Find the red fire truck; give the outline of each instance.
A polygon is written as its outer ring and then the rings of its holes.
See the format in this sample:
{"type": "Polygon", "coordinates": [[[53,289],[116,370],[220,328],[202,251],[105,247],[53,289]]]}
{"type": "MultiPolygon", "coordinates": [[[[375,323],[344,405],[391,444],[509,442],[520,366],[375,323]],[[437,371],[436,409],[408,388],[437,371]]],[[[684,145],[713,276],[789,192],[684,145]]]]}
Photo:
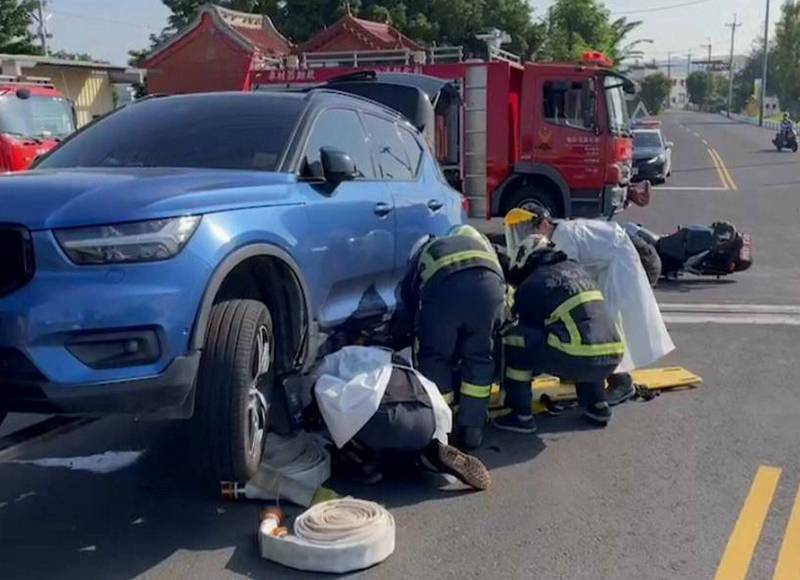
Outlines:
{"type": "Polygon", "coordinates": [[[624,94],[635,91],[634,83],[611,68],[613,63],[600,53],[586,52],[581,63],[522,63],[511,54],[495,48],[485,60],[463,59],[460,48],[440,47],[425,53],[375,51],[356,53],[318,53],[288,57],[280,67],[270,63],[251,71],[251,88],[308,87],[343,78],[356,81],[359,72],[374,71],[373,80],[404,73],[436,77],[455,87],[460,94],[457,109],[447,105],[453,99],[436,101],[435,150],[447,178],[468,197],[471,217],[503,216],[510,208],[544,205],[557,217],[607,217],[625,208],[631,171],[632,146],[624,94]]]}
{"type": "Polygon", "coordinates": [[[52,148],[62,139],[75,130],[75,112],[71,104],[47,79],[34,77],[14,77],[0,75],[0,172],[18,171],[27,169],[37,156],[41,156],[52,148]]]}

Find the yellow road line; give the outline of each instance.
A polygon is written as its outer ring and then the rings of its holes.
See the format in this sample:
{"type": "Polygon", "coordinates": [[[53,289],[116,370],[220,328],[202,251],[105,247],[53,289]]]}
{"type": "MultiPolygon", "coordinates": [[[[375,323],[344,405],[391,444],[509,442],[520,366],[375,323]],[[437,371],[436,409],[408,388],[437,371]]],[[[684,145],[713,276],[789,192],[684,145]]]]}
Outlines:
{"type": "Polygon", "coordinates": [[[796,580],[800,575],[800,488],[799,488],[786,530],[779,555],[773,578],[773,580],[796,580]]]}
{"type": "Polygon", "coordinates": [[[755,476],[754,480],[729,539],[715,576],[715,580],[745,580],[749,567],[781,475],[781,469],[776,467],[760,466],[755,476]]]}
{"type": "Polygon", "coordinates": [[[732,190],[738,190],[738,188],[725,164],[720,155],[716,150],[712,149],[713,153],[716,157],[719,163],[720,168],[726,177],[728,185],[732,190]]]}
{"type": "Polygon", "coordinates": [[[722,190],[729,190],[730,187],[725,178],[718,160],[714,153],[714,149],[708,148],[707,150],[717,171],[720,180],[722,184],[722,190]]]}

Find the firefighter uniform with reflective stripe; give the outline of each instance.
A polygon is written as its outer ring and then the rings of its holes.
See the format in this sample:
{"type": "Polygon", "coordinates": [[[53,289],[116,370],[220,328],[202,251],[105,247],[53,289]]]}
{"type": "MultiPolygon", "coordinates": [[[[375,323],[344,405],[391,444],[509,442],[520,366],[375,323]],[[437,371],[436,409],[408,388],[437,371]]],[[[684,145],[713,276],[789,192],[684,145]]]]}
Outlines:
{"type": "Polygon", "coordinates": [[[417,319],[417,364],[423,375],[435,382],[446,398],[453,399],[458,385],[459,412],[455,420],[458,427],[482,427],[485,421],[491,389],[495,376],[495,367],[493,359],[493,335],[502,315],[505,293],[503,273],[491,243],[471,226],[458,226],[447,236],[429,241],[412,260],[409,271],[402,285],[401,299],[406,308],[413,311],[419,308],[417,319]]]}
{"type": "Polygon", "coordinates": [[[579,403],[584,408],[605,400],[604,382],[620,362],[625,349],[618,330],[607,314],[602,296],[593,277],[581,266],[553,248],[545,248],[530,256],[522,268],[513,270],[509,277],[512,284],[519,283],[515,293],[512,313],[518,316],[519,324],[503,336],[504,366],[503,387],[506,393],[506,405],[519,415],[530,415],[532,397],[530,381],[533,376],[544,373],[575,382],[579,403]]]}

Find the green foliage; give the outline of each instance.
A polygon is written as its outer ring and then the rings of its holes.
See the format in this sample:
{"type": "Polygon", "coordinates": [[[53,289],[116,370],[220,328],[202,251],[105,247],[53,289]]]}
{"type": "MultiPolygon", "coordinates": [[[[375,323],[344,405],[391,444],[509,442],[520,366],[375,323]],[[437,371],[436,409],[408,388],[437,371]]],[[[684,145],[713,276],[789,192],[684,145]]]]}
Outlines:
{"type": "Polygon", "coordinates": [[[640,25],[641,21],[629,21],[625,18],[611,20],[610,12],[602,3],[595,0],[558,0],[549,8],[546,20],[546,39],[540,55],[544,59],[556,61],[573,61],[579,59],[585,50],[600,50],[615,60],[625,58],[637,43],[623,45],[623,41],[640,25]]]}
{"type": "Polygon", "coordinates": [[[90,54],[86,53],[74,53],[63,50],[60,50],[55,52],[51,52],[50,56],[66,60],[81,61],[97,62],[102,63],[108,63],[108,61],[100,60],[93,58],[90,54]]]}
{"type": "Polygon", "coordinates": [[[31,14],[37,4],[32,0],[0,0],[0,53],[21,54],[41,54],[41,48],[35,44],[34,38],[30,32],[32,21],[31,14]]]}
{"type": "MultiPolygon", "coordinates": [[[[755,42],[755,48],[751,51],[743,68],[734,74],[732,112],[742,112],[751,107],[754,97],[758,99],[758,95],[754,95],[755,80],[761,78],[763,67],[763,39],[755,42]]],[[[773,46],[768,57],[768,88],[777,85],[776,63],[775,50],[773,46]]]]}
{"type": "Polygon", "coordinates": [[[768,76],[768,87],[774,87],[784,110],[797,111],[800,107],[800,1],[788,0],[782,5],[780,18],[776,25],[776,30],[774,46],[775,76],[773,80],[778,82],[771,82],[768,76]]]}
{"type": "Polygon", "coordinates": [[[639,96],[651,114],[655,115],[659,114],[670,94],[670,82],[667,76],[662,73],[656,73],[646,77],[641,83],[639,96]]]}
{"type": "Polygon", "coordinates": [[[687,90],[690,102],[697,105],[702,105],[706,103],[709,98],[713,93],[713,77],[711,87],[709,84],[709,79],[706,72],[696,71],[690,74],[686,81],[687,90]],[[710,87],[712,90],[708,91],[710,87]]]}

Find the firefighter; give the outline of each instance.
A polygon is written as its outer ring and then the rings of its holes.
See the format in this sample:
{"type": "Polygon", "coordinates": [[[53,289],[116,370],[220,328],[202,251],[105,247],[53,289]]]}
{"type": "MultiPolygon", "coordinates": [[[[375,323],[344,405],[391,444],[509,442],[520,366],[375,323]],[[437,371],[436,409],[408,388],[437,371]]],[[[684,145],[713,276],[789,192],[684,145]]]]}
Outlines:
{"type": "Polygon", "coordinates": [[[401,302],[404,310],[402,318],[416,321],[417,365],[422,374],[434,382],[450,404],[458,398],[459,409],[456,419],[455,438],[458,445],[468,450],[481,446],[495,368],[493,357],[493,337],[502,315],[505,292],[504,278],[497,256],[490,242],[472,226],[463,225],[454,227],[445,237],[429,240],[412,257],[410,265],[401,287],[401,302]]]}
{"type": "Polygon", "coordinates": [[[532,233],[542,234],[555,244],[555,248],[580,264],[593,276],[603,294],[608,314],[613,322],[620,325],[626,352],[619,366],[609,379],[608,402],[613,406],[633,397],[636,391],[630,371],[650,365],[676,348],[668,332],[652,289],[653,282],[660,274],[660,260],[655,252],[641,253],[622,227],[612,222],[591,219],[553,220],[546,210],[527,211],[515,209],[506,216],[506,231],[507,243],[513,245],[532,233]]]}
{"type": "Polygon", "coordinates": [[[556,249],[546,237],[533,233],[517,244],[509,244],[511,262],[507,281],[516,288],[511,314],[519,320],[503,337],[504,364],[502,382],[505,393],[505,404],[512,412],[493,420],[498,429],[532,434],[536,429],[532,411],[531,379],[536,375],[544,373],[556,376],[563,380],[575,382],[578,400],[585,418],[595,425],[606,425],[611,417],[611,409],[606,400],[605,381],[621,361],[624,350],[618,331],[607,313],[602,295],[593,277],[581,266],[556,249]]]}

